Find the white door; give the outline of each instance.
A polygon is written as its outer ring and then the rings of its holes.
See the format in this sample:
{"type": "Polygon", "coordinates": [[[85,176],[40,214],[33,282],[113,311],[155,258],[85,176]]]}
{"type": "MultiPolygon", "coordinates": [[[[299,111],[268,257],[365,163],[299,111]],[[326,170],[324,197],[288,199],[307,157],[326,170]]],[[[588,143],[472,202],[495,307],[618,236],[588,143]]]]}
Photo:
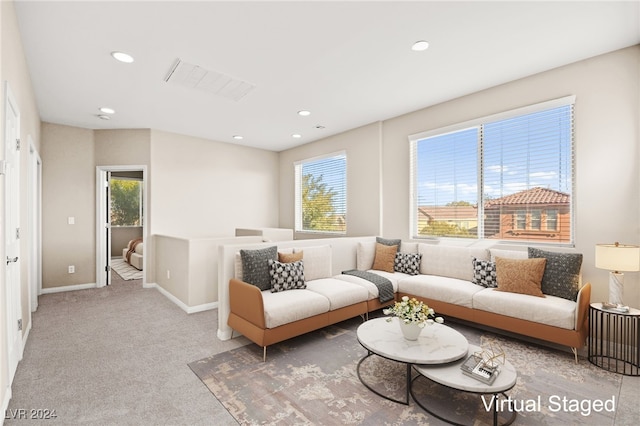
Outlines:
{"type": "Polygon", "coordinates": [[[4,220],[6,264],[6,304],[9,383],[13,380],[17,366],[22,354],[22,325],[20,275],[20,234],[19,222],[20,186],[20,157],[19,144],[20,112],[7,83],[5,89],[6,102],[5,107],[5,161],[4,166],[5,188],[5,216],[4,220]]]}

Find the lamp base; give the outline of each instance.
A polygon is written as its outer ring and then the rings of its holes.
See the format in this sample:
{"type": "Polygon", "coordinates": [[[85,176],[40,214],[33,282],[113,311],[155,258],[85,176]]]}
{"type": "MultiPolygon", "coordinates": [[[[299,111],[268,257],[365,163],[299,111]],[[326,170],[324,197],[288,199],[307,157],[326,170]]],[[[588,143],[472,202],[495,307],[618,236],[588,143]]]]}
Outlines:
{"type": "Polygon", "coordinates": [[[623,306],[623,294],[624,274],[622,273],[610,272],[609,277],[609,302],[616,305],[623,306]]]}

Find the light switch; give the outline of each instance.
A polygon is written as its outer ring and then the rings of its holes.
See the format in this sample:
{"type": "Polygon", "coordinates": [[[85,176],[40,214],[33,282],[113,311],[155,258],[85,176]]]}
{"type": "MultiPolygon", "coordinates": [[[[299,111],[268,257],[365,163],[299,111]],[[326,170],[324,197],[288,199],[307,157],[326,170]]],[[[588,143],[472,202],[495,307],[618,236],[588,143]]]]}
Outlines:
{"type": "Polygon", "coordinates": [[[74,225],[75,223],[75,217],[70,216],[69,218],[68,216],[68,224],[70,225],[74,225]]]}

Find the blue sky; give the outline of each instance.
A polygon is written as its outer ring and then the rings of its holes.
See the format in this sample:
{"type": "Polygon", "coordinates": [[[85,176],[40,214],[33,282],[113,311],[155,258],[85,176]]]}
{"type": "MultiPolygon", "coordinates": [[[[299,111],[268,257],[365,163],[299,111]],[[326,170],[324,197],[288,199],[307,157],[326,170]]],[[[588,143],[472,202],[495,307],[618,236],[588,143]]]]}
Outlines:
{"type": "Polygon", "coordinates": [[[444,205],[453,201],[467,201],[473,204],[477,203],[479,179],[478,172],[479,133],[483,131],[484,159],[483,175],[484,179],[484,194],[491,198],[497,198],[538,186],[571,193],[571,106],[566,106],[487,124],[480,126],[417,141],[417,151],[418,171],[416,184],[419,205],[444,205]]]}

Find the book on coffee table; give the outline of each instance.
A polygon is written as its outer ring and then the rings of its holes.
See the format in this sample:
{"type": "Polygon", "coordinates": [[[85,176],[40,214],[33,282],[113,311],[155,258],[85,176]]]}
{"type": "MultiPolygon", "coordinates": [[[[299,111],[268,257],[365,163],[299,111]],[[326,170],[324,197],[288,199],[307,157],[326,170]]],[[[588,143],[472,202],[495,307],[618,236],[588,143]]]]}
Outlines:
{"type": "Polygon", "coordinates": [[[460,368],[465,375],[472,377],[486,384],[490,385],[494,382],[500,371],[499,366],[491,367],[486,365],[481,358],[479,358],[472,354],[462,364],[460,368]]]}

